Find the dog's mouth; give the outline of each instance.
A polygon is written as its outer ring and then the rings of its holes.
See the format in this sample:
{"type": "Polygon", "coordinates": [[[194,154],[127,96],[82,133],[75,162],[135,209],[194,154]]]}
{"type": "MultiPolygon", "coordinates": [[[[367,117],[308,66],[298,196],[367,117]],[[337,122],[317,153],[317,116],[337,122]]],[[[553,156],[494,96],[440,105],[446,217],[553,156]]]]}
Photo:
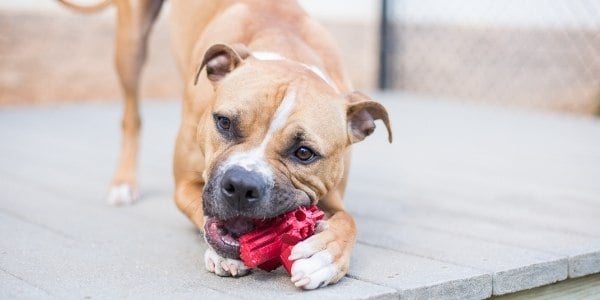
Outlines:
{"type": "Polygon", "coordinates": [[[204,236],[209,245],[219,254],[224,257],[230,258],[239,259],[240,248],[239,241],[240,236],[252,230],[255,226],[257,220],[245,217],[237,217],[226,220],[219,220],[213,217],[207,217],[207,218],[204,228],[204,236]]]}

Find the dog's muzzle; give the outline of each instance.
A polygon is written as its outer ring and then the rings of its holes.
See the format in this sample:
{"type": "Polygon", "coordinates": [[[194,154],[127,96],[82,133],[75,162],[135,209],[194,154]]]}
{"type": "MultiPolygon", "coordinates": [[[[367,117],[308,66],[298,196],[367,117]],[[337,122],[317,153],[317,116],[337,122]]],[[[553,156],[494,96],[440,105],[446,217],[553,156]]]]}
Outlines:
{"type": "Polygon", "coordinates": [[[217,253],[224,257],[233,258],[239,258],[239,237],[253,229],[257,223],[277,216],[301,206],[310,204],[310,199],[306,193],[295,188],[287,177],[274,175],[271,168],[246,160],[241,160],[241,163],[225,163],[216,169],[205,185],[203,193],[203,207],[206,220],[204,228],[204,235],[207,242],[217,253]]]}
{"type": "Polygon", "coordinates": [[[255,221],[258,219],[253,212],[263,206],[268,201],[270,184],[263,174],[238,165],[234,165],[229,167],[220,174],[218,182],[215,187],[214,192],[217,201],[222,203],[221,211],[222,215],[229,215],[229,217],[223,218],[208,216],[204,228],[206,241],[220,254],[226,257],[233,258],[239,258],[239,237],[254,228],[255,221]]]}

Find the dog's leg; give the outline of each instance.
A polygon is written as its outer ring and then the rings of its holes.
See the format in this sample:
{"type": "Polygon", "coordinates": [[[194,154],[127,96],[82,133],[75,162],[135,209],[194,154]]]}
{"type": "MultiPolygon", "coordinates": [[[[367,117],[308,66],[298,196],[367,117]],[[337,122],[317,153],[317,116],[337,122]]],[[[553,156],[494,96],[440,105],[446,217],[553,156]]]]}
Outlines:
{"type": "Polygon", "coordinates": [[[110,188],[107,200],[111,204],[115,205],[130,204],[138,198],[137,175],[137,170],[139,139],[139,134],[141,123],[138,106],[140,75],[146,57],[147,47],[147,42],[152,25],[156,18],[162,4],[162,0],[122,0],[116,1],[117,7],[116,66],[124,99],[124,113],[122,123],[122,140],[119,163],[110,188]]]}
{"type": "Polygon", "coordinates": [[[352,217],[346,211],[340,210],[333,213],[327,221],[320,221],[317,226],[316,234],[304,241],[296,245],[292,250],[290,257],[291,260],[295,260],[292,267],[291,278],[292,282],[298,287],[306,289],[313,289],[317,288],[338,282],[348,271],[350,256],[352,248],[356,239],[355,232],[355,225],[352,217]]]}
{"type": "Polygon", "coordinates": [[[342,201],[346,187],[351,158],[349,151],[345,158],[345,173],[342,180],[337,187],[322,199],[319,203],[322,209],[328,213],[329,217],[326,221],[318,221],[315,235],[296,245],[292,250],[289,260],[294,260],[291,272],[291,280],[298,287],[305,289],[314,289],[338,282],[348,271],[351,252],[356,240],[356,227],[352,216],[344,210],[342,201]]]}
{"type": "Polygon", "coordinates": [[[177,206],[194,224],[200,231],[204,231],[204,218],[202,206],[202,183],[197,179],[190,178],[186,176],[183,178],[179,176],[176,171],[175,186],[175,201],[177,206]]]}
{"type": "MultiPolygon", "coordinates": [[[[202,177],[202,173],[204,169],[204,157],[199,153],[203,153],[197,148],[197,143],[195,138],[196,126],[193,125],[197,122],[187,120],[184,115],[184,120],[179,132],[176,144],[174,162],[175,188],[175,201],[177,206],[194,224],[202,233],[204,229],[204,215],[202,199],[202,192],[204,184],[202,177]]],[[[235,259],[225,258],[221,256],[208,246],[204,256],[205,269],[220,276],[228,276],[237,277],[249,274],[249,270],[242,261],[235,259]]]]}

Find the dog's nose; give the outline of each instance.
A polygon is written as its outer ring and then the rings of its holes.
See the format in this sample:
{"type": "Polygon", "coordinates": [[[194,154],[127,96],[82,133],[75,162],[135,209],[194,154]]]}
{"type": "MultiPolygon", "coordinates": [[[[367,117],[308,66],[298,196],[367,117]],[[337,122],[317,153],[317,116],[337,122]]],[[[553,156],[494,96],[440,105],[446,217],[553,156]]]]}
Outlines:
{"type": "Polygon", "coordinates": [[[258,174],[240,167],[233,167],[226,171],[222,178],[221,189],[223,195],[229,203],[235,207],[240,207],[242,208],[250,206],[254,204],[263,197],[264,191],[266,184],[264,179],[258,174]]]}

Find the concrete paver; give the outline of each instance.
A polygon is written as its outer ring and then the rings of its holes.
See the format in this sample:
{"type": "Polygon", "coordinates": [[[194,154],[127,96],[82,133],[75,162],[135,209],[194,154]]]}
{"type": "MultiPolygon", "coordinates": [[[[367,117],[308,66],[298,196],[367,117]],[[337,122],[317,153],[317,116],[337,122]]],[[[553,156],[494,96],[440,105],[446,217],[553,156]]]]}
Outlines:
{"type": "Polygon", "coordinates": [[[555,282],[566,279],[568,275],[568,260],[566,256],[561,256],[469,238],[434,230],[420,228],[404,224],[391,224],[385,221],[372,219],[366,220],[359,218],[357,222],[359,230],[359,239],[372,245],[376,245],[406,253],[436,259],[491,272],[494,284],[493,291],[496,295],[518,291],[555,282]]]}
{"type": "Polygon", "coordinates": [[[359,242],[354,251],[349,273],[350,277],[366,280],[370,282],[375,282],[398,289],[401,298],[434,299],[444,298],[479,299],[490,297],[492,293],[492,276],[484,271],[445,262],[399,252],[359,242]]]}

